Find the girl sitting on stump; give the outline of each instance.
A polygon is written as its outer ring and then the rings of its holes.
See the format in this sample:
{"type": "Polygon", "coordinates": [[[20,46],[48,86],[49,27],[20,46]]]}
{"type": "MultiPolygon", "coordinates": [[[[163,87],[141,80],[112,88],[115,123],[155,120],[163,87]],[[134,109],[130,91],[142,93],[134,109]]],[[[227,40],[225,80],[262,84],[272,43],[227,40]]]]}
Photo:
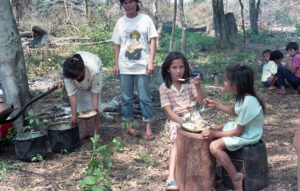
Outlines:
{"type": "Polygon", "coordinates": [[[205,129],[202,133],[205,139],[217,139],[212,141],[209,147],[210,151],[226,170],[231,178],[234,186],[235,191],[243,191],[243,174],[237,171],[226,152],[224,150],[234,151],[239,149],[245,145],[253,144],[257,143],[261,139],[263,131],[264,115],[264,111],[265,109],[263,101],[257,96],[254,87],[254,71],[249,67],[244,65],[236,64],[227,66],[225,73],[224,85],[226,90],[234,95],[235,99],[235,103],[234,106],[226,106],[218,102],[208,99],[204,99],[206,102],[208,107],[216,108],[226,113],[238,117],[235,121],[226,123],[225,125],[215,129],[205,129]]]}
{"type": "Polygon", "coordinates": [[[193,111],[194,117],[202,121],[202,119],[198,111],[195,111],[196,103],[203,104],[203,94],[202,89],[200,83],[200,75],[196,76],[190,83],[190,74],[191,76],[190,68],[188,62],[186,58],[182,53],[178,52],[171,52],[166,58],[162,66],[162,76],[164,83],[160,86],[159,90],[160,94],[161,106],[165,111],[168,117],[167,126],[170,132],[170,137],[173,144],[170,152],[169,167],[169,174],[165,188],[167,190],[178,190],[175,180],[175,167],[177,148],[176,139],[177,133],[177,129],[181,126],[180,123],[191,117],[191,111],[193,111]]]}

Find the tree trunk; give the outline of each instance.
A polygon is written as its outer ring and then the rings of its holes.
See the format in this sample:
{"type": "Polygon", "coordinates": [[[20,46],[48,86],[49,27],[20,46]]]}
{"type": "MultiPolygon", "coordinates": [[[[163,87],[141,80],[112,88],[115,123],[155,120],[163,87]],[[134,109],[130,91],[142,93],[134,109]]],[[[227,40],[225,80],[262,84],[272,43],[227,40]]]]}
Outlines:
{"type": "Polygon", "coordinates": [[[239,0],[240,6],[241,6],[241,10],[242,24],[243,36],[243,40],[245,46],[246,41],[245,28],[244,19],[244,15],[243,11],[244,7],[242,1],[243,0],[239,0]]]}
{"type": "Polygon", "coordinates": [[[181,45],[181,51],[182,53],[186,54],[186,25],[184,13],[184,5],[183,0],[179,0],[179,8],[180,18],[182,30],[181,45]]]}
{"type": "Polygon", "coordinates": [[[226,24],[228,31],[228,35],[231,36],[236,34],[238,30],[237,31],[237,26],[235,17],[233,13],[231,12],[227,13],[225,16],[226,24]]]}
{"type": "Polygon", "coordinates": [[[23,17],[25,12],[25,11],[32,2],[31,0],[11,0],[11,4],[14,8],[15,6],[16,14],[16,19],[18,23],[23,17]]]}
{"type": "Polygon", "coordinates": [[[172,29],[171,38],[169,48],[169,53],[173,48],[175,33],[176,22],[177,8],[177,0],[174,0],[173,18],[173,22],[172,29]]]}
{"type": "Polygon", "coordinates": [[[259,10],[260,0],[258,0],[257,5],[256,4],[256,0],[249,0],[249,7],[250,19],[251,29],[254,34],[258,35],[259,34],[258,27],[258,23],[257,25],[258,20],[259,10]]]}
{"type": "Polygon", "coordinates": [[[178,129],[177,140],[176,139],[177,145],[176,167],[175,178],[178,185],[180,191],[210,191],[215,190],[216,182],[215,183],[216,171],[216,160],[209,151],[210,140],[204,140],[202,135],[198,133],[193,133],[187,132],[181,129],[178,129]]]}
{"type": "MultiPolygon", "coordinates": [[[[6,98],[5,103],[13,105],[20,108],[29,100],[29,93],[28,80],[27,78],[23,52],[22,48],[21,41],[13,15],[12,8],[10,4],[9,0],[3,0],[0,5],[0,25],[3,27],[0,27],[0,45],[0,70],[1,80],[6,98]]],[[[19,118],[14,125],[17,129],[19,133],[23,125],[23,119],[19,118]]]]}
{"type": "Polygon", "coordinates": [[[158,32],[158,37],[156,41],[157,45],[157,48],[160,48],[160,38],[162,31],[162,24],[163,24],[161,19],[159,15],[158,14],[158,0],[154,0],[153,3],[153,10],[154,20],[155,26],[158,32]]]}
{"type": "Polygon", "coordinates": [[[86,18],[90,17],[89,16],[88,5],[88,0],[84,0],[83,4],[85,12],[86,18]]]}
{"type": "Polygon", "coordinates": [[[213,17],[215,33],[217,40],[217,47],[223,49],[227,47],[230,47],[229,36],[227,30],[226,22],[224,13],[223,0],[212,0],[213,13],[213,17]]]}

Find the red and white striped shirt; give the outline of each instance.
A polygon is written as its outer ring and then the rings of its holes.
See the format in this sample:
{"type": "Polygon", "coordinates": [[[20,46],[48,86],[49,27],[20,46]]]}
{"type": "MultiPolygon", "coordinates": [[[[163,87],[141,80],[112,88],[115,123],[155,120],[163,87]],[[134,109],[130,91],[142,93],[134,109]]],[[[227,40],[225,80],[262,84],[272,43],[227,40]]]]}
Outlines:
{"type": "Polygon", "coordinates": [[[172,110],[177,114],[184,114],[190,111],[195,108],[197,102],[196,98],[197,96],[197,92],[195,87],[193,83],[191,82],[188,84],[182,84],[180,91],[178,91],[172,84],[168,89],[165,84],[165,83],[162,84],[159,89],[160,95],[161,107],[164,107],[168,105],[171,105],[172,110]]]}

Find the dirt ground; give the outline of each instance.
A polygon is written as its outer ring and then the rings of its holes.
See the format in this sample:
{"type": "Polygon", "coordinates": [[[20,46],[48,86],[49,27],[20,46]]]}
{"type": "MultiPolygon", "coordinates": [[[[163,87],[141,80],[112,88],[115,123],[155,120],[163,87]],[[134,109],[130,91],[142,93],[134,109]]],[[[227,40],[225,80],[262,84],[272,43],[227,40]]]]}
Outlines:
{"type": "MultiPolygon", "coordinates": [[[[110,156],[113,166],[109,177],[113,191],[147,191],[162,190],[166,180],[168,172],[168,159],[170,145],[168,136],[165,132],[163,127],[166,116],[163,110],[155,106],[155,116],[156,120],[153,124],[153,128],[155,136],[155,140],[149,142],[142,139],[130,137],[121,127],[121,121],[119,116],[113,120],[101,119],[100,132],[106,144],[112,145],[112,137],[121,136],[125,149],[121,152],[115,152],[110,156]]],[[[79,149],[68,154],[57,154],[49,152],[46,158],[41,162],[29,163],[18,161],[14,153],[13,146],[0,148],[0,161],[8,163],[11,167],[6,173],[1,175],[0,188],[1,191],[13,191],[17,190],[24,191],[53,191],[60,190],[71,191],[79,190],[79,180],[85,177],[85,170],[92,154],[92,143],[89,141],[83,141],[79,149]]],[[[288,95],[283,96],[269,91],[258,84],[257,86],[258,92],[265,102],[267,107],[265,118],[264,133],[263,138],[267,146],[270,184],[264,191],[277,191],[281,190],[292,191],[297,190],[296,179],[296,156],[292,146],[292,139],[299,125],[299,113],[300,95],[297,95],[292,89],[288,89],[288,95]]],[[[212,124],[221,124],[232,119],[227,115],[212,109],[208,109],[202,113],[203,117],[212,124]]],[[[119,92],[119,80],[114,78],[105,82],[105,86],[103,92],[103,100],[107,101],[119,92]]],[[[204,88],[208,98],[219,100],[225,103],[226,95],[220,86],[213,86],[207,83],[204,88]]],[[[50,108],[55,104],[59,104],[63,102],[61,98],[53,95],[50,95],[35,103],[34,107],[39,108],[50,108]]],[[[143,123],[137,118],[137,128],[145,132],[143,123]]],[[[226,190],[221,183],[217,185],[217,191],[226,190]]]]}

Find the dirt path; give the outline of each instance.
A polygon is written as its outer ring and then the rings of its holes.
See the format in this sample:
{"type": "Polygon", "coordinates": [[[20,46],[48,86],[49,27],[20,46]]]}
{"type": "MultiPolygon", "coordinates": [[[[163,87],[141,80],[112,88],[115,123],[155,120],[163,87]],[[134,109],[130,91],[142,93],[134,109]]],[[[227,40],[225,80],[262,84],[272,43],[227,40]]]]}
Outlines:
{"type": "MultiPolygon", "coordinates": [[[[162,109],[155,110],[156,121],[153,125],[156,138],[152,141],[148,142],[142,139],[132,138],[121,128],[120,119],[116,118],[114,122],[102,119],[100,132],[104,139],[106,144],[111,144],[112,137],[121,136],[125,147],[122,153],[114,152],[110,157],[112,161],[113,165],[111,173],[109,177],[114,191],[145,191],[162,190],[168,173],[169,138],[165,133],[163,126],[166,117],[162,109]]],[[[47,157],[42,162],[36,163],[27,163],[17,160],[12,147],[1,148],[0,161],[8,163],[11,167],[6,173],[0,176],[0,190],[11,191],[19,190],[26,191],[64,190],[68,191],[79,190],[79,180],[86,177],[84,173],[87,165],[92,154],[92,146],[91,142],[87,141],[82,143],[81,147],[76,151],[71,153],[62,155],[49,152],[47,157]]],[[[284,96],[270,92],[258,85],[259,93],[266,103],[267,111],[265,118],[264,134],[263,137],[267,146],[270,184],[264,191],[277,191],[281,190],[292,191],[296,190],[296,156],[292,148],[292,139],[300,122],[298,117],[299,113],[300,95],[295,94],[290,90],[288,95],[284,96]]],[[[209,109],[202,114],[210,123],[221,124],[231,119],[229,116],[215,110],[209,109]]],[[[226,102],[228,96],[218,88],[207,86],[205,90],[210,98],[226,102]]],[[[104,89],[104,100],[111,100],[111,93],[115,94],[118,93],[118,80],[110,80],[104,89]],[[115,86],[114,90],[110,89],[115,86]]],[[[42,106],[47,103],[47,108],[52,106],[48,103],[56,104],[61,102],[61,99],[54,96],[50,96],[40,100],[37,104],[42,106]]],[[[143,131],[145,130],[141,121],[138,121],[137,127],[143,131]]],[[[218,185],[217,190],[226,190],[222,185],[218,185]]]]}

